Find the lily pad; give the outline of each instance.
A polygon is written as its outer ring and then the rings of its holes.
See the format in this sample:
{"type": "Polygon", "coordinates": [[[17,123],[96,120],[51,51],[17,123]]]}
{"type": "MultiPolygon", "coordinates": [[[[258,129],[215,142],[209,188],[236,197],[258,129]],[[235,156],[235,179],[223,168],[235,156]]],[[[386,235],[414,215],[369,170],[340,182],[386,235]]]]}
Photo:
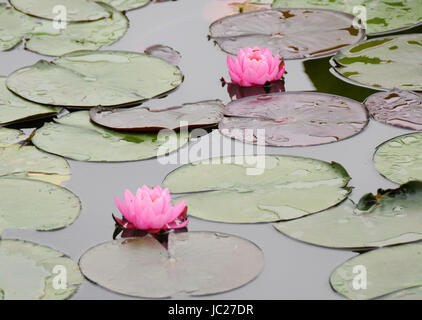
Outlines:
{"type": "Polygon", "coordinates": [[[366,20],[367,33],[372,36],[396,32],[412,28],[422,23],[421,19],[422,15],[422,2],[419,0],[390,0],[386,1],[372,0],[282,0],[274,0],[273,4],[273,8],[318,8],[335,10],[357,15],[366,20]]]}
{"type": "Polygon", "coordinates": [[[346,186],[350,178],[345,170],[340,164],[299,157],[270,155],[272,156],[244,156],[216,158],[193,163],[183,166],[170,173],[165,179],[163,183],[173,193],[193,193],[182,197],[186,200],[189,210],[189,215],[211,221],[231,223],[248,223],[271,222],[294,219],[332,207],[345,199],[351,190],[346,186]]]}
{"type": "Polygon", "coordinates": [[[150,3],[151,0],[94,0],[97,2],[102,3],[100,2],[105,3],[111,6],[120,11],[126,11],[134,9],[140,8],[150,3]]]}
{"type": "Polygon", "coordinates": [[[6,128],[0,127],[0,147],[5,147],[14,144],[16,144],[26,139],[26,137],[25,133],[20,130],[6,128]]]}
{"type": "Polygon", "coordinates": [[[5,3],[0,3],[0,51],[8,50],[13,48],[19,44],[27,33],[29,31],[35,26],[35,19],[34,19],[23,14],[6,5],[5,3]]]}
{"type": "Polygon", "coordinates": [[[62,300],[67,298],[74,294],[83,280],[83,276],[80,271],[78,265],[62,253],[53,249],[30,242],[18,240],[0,240],[0,263],[2,272],[0,274],[0,293],[3,293],[2,299],[7,300],[62,300]],[[66,283],[60,283],[62,288],[56,286],[54,279],[59,275],[58,270],[65,270],[66,279],[62,276],[66,283]],[[58,265],[60,269],[55,269],[58,265]]]}
{"type": "Polygon", "coordinates": [[[176,150],[188,142],[188,132],[177,133],[173,132],[149,133],[127,133],[119,132],[103,128],[90,122],[88,111],[80,111],[72,113],[54,121],[46,124],[37,130],[32,140],[33,144],[42,150],[75,160],[86,161],[101,161],[105,162],[128,161],[143,160],[163,155],[176,150]]]}
{"type": "Polygon", "coordinates": [[[110,17],[110,12],[106,10],[102,5],[90,0],[9,0],[10,4],[19,11],[28,15],[49,20],[53,20],[57,18],[59,14],[59,10],[55,10],[53,9],[62,7],[66,9],[65,14],[60,20],[70,22],[77,22],[94,21],[110,17]]]}
{"type": "Polygon", "coordinates": [[[81,205],[79,199],[72,193],[66,189],[53,184],[41,181],[29,179],[0,178],[0,235],[4,229],[33,229],[42,231],[59,229],[67,226],[74,222],[78,216],[81,209],[81,205]]]}
{"type": "Polygon", "coordinates": [[[159,58],[144,54],[121,51],[78,51],[61,57],[53,62],[42,60],[31,66],[23,68],[9,75],[6,85],[9,89],[20,96],[34,102],[48,105],[69,107],[86,108],[98,106],[118,106],[136,104],[150,98],[158,96],[177,88],[183,80],[182,72],[175,66],[159,58]]]}
{"type": "Polygon", "coordinates": [[[224,135],[244,142],[274,146],[303,146],[316,145],[334,142],[353,136],[365,128],[368,122],[368,114],[366,108],[359,102],[343,97],[313,92],[285,92],[249,97],[237,100],[226,105],[224,112],[225,118],[219,123],[219,130],[224,135]],[[260,139],[260,131],[264,133],[260,139]]]}
{"type": "Polygon", "coordinates": [[[5,147],[0,147],[0,177],[12,177],[25,178],[45,181],[56,184],[59,184],[70,179],[70,169],[67,161],[62,158],[39,150],[33,146],[23,146],[15,144],[5,147]]]}
{"type": "Polygon", "coordinates": [[[420,276],[422,269],[422,243],[414,243],[378,249],[357,256],[349,260],[341,266],[336,269],[331,276],[330,281],[334,290],[351,299],[371,299],[380,297],[397,291],[422,285],[422,280],[420,276]],[[360,277],[364,277],[366,272],[367,285],[365,289],[355,289],[359,283],[360,277]],[[362,270],[367,271],[362,274],[362,270]]]}
{"type": "Polygon", "coordinates": [[[393,190],[379,190],[377,195],[368,194],[362,197],[357,206],[349,199],[337,206],[322,212],[299,219],[286,222],[281,222],[275,225],[276,229],[288,236],[301,241],[325,247],[340,248],[370,248],[386,246],[422,240],[422,216],[420,210],[422,203],[422,181],[412,181],[393,190]]]}
{"type": "Polygon", "coordinates": [[[196,296],[214,294],[238,288],[249,282],[259,275],[264,265],[263,253],[256,245],[249,241],[232,235],[209,232],[187,232],[183,233],[170,233],[167,249],[151,236],[140,238],[133,238],[121,239],[101,244],[87,251],[80,259],[80,268],[84,275],[92,281],[110,290],[127,295],[149,298],[166,298],[181,294],[196,296]]]}
{"type": "Polygon", "coordinates": [[[413,92],[397,90],[386,92],[380,92],[372,95],[366,99],[365,104],[374,119],[380,122],[394,126],[407,128],[419,131],[422,131],[422,96],[419,95],[413,92]]]}
{"type": "Polygon", "coordinates": [[[422,91],[422,34],[409,34],[372,39],[343,50],[333,57],[331,64],[333,65],[332,72],[341,79],[356,85],[370,88],[378,90],[382,89],[387,90],[393,89],[422,91]]]}
{"type": "Polygon", "coordinates": [[[25,45],[26,49],[45,55],[54,56],[60,56],[78,50],[96,50],[100,48],[104,45],[109,45],[119,40],[126,32],[129,26],[128,20],[124,14],[103,3],[98,4],[103,7],[110,13],[109,17],[97,21],[77,23],[68,23],[66,28],[58,30],[53,28],[53,22],[43,22],[31,31],[25,45]]]}
{"type": "Polygon", "coordinates": [[[6,77],[0,77],[0,125],[6,125],[20,121],[24,121],[37,118],[49,116],[57,114],[57,109],[55,108],[41,105],[25,100],[14,94],[6,87],[6,77]]]}
{"type": "Polygon", "coordinates": [[[383,143],[377,147],[373,158],[377,171],[385,177],[390,180],[397,183],[405,183],[412,180],[422,180],[422,159],[421,155],[422,145],[422,133],[412,133],[396,137],[383,143]]]}
{"type": "Polygon", "coordinates": [[[422,300],[422,286],[415,286],[417,287],[408,288],[400,290],[397,291],[383,296],[378,298],[380,300],[422,300]]]}
{"type": "Polygon", "coordinates": [[[312,9],[289,9],[287,10],[259,10],[225,17],[214,22],[210,27],[211,38],[215,40],[222,50],[231,54],[237,54],[238,50],[245,47],[266,47],[284,59],[294,59],[313,58],[332,55],[342,48],[360,42],[365,36],[365,30],[359,28],[355,29],[353,25],[354,16],[337,11],[312,9]]]}
{"type": "Polygon", "coordinates": [[[160,45],[153,45],[144,50],[144,53],[150,55],[158,57],[171,63],[174,65],[178,65],[180,61],[181,57],[180,53],[174,49],[168,46],[160,45]]]}
{"type": "Polygon", "coordinates": [[[215,125],[222,119],[224,106],[219,100],[210,100],[193,103],[187,103],[180,106],[175,106],[166,108],[154,109],[144,106],[140,106],[132,108],[126,109],[119,108],[115,109],[105,108],[94,108],[90,110],[90,116],[92,121],[100,125],[111,129],[131,131],[157,131],[165,129],[177,130],[181,128],[193,128],[210,126],[215,125]]]}

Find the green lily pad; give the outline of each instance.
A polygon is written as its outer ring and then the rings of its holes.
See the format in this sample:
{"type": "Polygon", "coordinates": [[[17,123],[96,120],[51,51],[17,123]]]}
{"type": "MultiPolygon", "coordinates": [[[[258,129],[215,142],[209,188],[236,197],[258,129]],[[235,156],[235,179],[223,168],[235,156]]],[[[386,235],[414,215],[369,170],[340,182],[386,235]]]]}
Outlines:
{"type": "Polygon", "coordinates": [[[377,171],[385,177],[390,180],[397,183],[405,183],[412,180],[422,180],[422,159],[421,155],[422,145],[422,133],[412,133],[396,137],[383,143],[377,147],[373,158],[377,171]]]}
{"type": "Polygon", "coordinates": [[[349,260],[333,272],[330,279],[330,283],[334,290],[350,299],[373,299],[393,293],[399,290],[408,289],[422,285],[422,280],[420,276],[422,269],[422,243],[414,243],[378,249],[357,256],[349,260]],[[360,286],[366,277],[366,289],[361,289],[360,286]]]}
{"type": "Polygon", "coordinates": [[[91,0],[9,0],[10,4],[19,11],[28,15],[49,20],[53,20],[57,18],[58,14],[54,9],[59,7],[58,6],[66,8],[66,14],[62,20],[69,22],[77,22],[94,21],[110,17],[110,13],[101,5],[91,0]]]}
{"type": "Polygon", "coordinates": [[[109,17],[97,21],[77,23],[68,23],[65,29],[58,30],[53,28],[53,22],[43,22],[34,29],[30,34],[25,44],[25,48],[31,51],[50,56],[60,56],[74,51],[83,50],[96,50],[100,48],[104,45],[109,45],[119,40],[126,32],[129,26],[128,20],[124,14],[105,4],[99,2],[99,5],[103,7],[110,13],[109,17]]]}
{"type": "Polygon", "coordinates": [[[289,10],[261,10],[228,16],[218,20],[210,25],[210,35],[220,47],[224,51],[231,54],[237,54],[238,50],[247,47],[266,47],[283,59],[293,59],[314,58],[332,55],[342,48],[358,43],[365,37],[365,30],[360,28],[354,28],[353,23],[355,16],[337,11],[312,9],[291,9],[289,10]]]}
{"type": "Polygon", "coordinates": [[[211,221],[231,223],[248,223],[271,222],[294,219],[332,207],[346,198],[350,191],[346,186],[350,178],[344,168],[339,164],[306,158],[287,156],[248,156],[215,158],[185,165],[170,173],[165,179],[163,183],[173,193],[193,193],[182,198],[186,200],[189,210],[189,215],[211,221]]]}
{"type": "Polygon", "coordinates": [[[174,106],[165,108],[155,109],[144,106],[140,106],[132,108],[118,108],[114,109],[108,108],[94,108],[90,110],[90,116],[92,121],[100,125],[111,129],[131,131],[157,131],[165,129],[177,130],[181,128],[193,128],[211,126],[215,125],[222,119],[224,106],[219,100],[208,100],[194,103],[187,103],[180,106],[174,106]]]}
{"type": "Polygon", "coordinates": [[[67,226],[74,222],[78,216],[81,209],[81,205],[79,199],[72,193],[66,189],[53,184],[41,181],[29,179],[0,178],[0,235],[4,229],[33,229],[42,231],[59,229],[67,226]]]}
{"type": "Polygon", "coordinates": [[[100,3],[102,2],[107,4],[111,6],[120,11],[126,11],[143,7],[150,3],[151,0],[95,0],[95,1],[100,3]]]}
{"type": "Polygon", "coordinates": [[[0,240],[0,263],[1,267],[0,280],[0,298],[7,300],[62,300],[67,298],[76,292],[83,279],[82,275],[77,264],[62,253],[53,249],[30,242],[18,240],[0,240]]]}
{"type": "Polygon", "coordinates": [[[0,3],[0,51],[8,50],[13,48],[21,42],[24,37],[35,25],[35,19],[21,13],[8,6],[4,3],[0,3]]]}
{"type": "Polygon", "coordinates": [[[23,146],[15,144],[5,147],[0,147],[0,177],[12,177],[25,178],[45,181],[56,184],[59,184],[70,179],[70,169],[67,161],[62,158],[42,151],[33,146],[23,146]]]}
{"type": "Polygon", "coordinates": [[[167,249],[151,236],[122,239],[104,243],[90,249],[81,257],[79,265],[84,275],[92,281],[110,290],[127,295],[150,298],[166,298],[181,294],[193,296],[199,296],[219,293],[238,288],[249,282],[259,275],[264,265],[263,253],[256,245],[249,241],[232,235],[209,232],[187,232],[183,233],[170,233],[167,249]]]}
{"type": "Polygon", "coordinates": [[[399,90],[394,90],[392,91],[375,93],[366,99],[365,104],[370,113],[375,120],[390,125],[412,129],[418,131],[422,131],[422,96],[414,92],[399,90]]]}
{"type": "Polygon", "coordinates": [[[326,247],[339,248],[373,248],[410,242],[422,239],[422,216],[420,210],[422,203],[422,181],[412,181],[393,190],[379,190],[377,195],[368,194],[362,197],[357,206],[349,199],[337,206],[322,212],[299,219],[286,222],[281,222],[275,225],[277,230],[290,237],[308,243],[326,247]]]}
{"type": "Polygon", "coordinates": [[[57,114],[57,109],[55,108],[41,105],[25,100],[14,94],[6,87],[6,77],[0,77],[0,125],[6,125],[18,122],[52,115],[57,114]]]}
{"type": "Polygon", "coordinates": [[[353,84],[378,90],[382,89],[387,90],[393,89],[422,91],[422,34],[410,34],[372,39],[340,51],[331,61],[333,68],[331,69],[334,74],[344,81],[350,82],[353,84]]]}
{"type": "Polygon", "coordinates": [[[422,2],[419,0],[390,0],[386,1],[372,0],[274,0],[273,4],[273,8],[312,8],[329,9],[341,11],[359,16],[365,19],[364,12],[358,7],[362,6],[366,14],[366,21],[367,33],[371,36],[397,32],[414,27],[422,23],[422,2]]]}
{"type": "Polygon", "coordinates": [[[31,101],[38,103],[57,106],[87,108],[98,106],[119,106],[138,103],[163,94],[176,88],[181,84],[183,77],[179,68],[159,58],[139,53],[119,51],[78,51],[61,57],[53,62],[49,62],[42,60],[31,66],[23,68],[9,75],[6,85],[9,89],[20,96],[31,101]]]}
{"type": "Polygon", "coordinates": [[[26,139],[26,137],[25,133],[19,130],[6,128],[0,127],[0,147],[5,147],[14,144],[18,143],[26,139]]]}
{"type": "Polygon", "coordinates": [[[164,155],[178,149],[188,142],[189,133],[185,132],[175,133],[175,132],[147,133],[127,133],[115,131],[103,128],[90,122],[88,111],[81,111],[72,113],[54,121],[46,124],[37,130],[32,140],[33,144],[42,150],[75,160],[86,161],[101,161],[105,162],[128,161],[142,160],[164,155]]]}
{"type": "Polygon", "coordinates": [[[383,300],[422,300],[422,286],[415,286],[417,287],[408,288],[400,290],[397,291],[383,296],[376,299],[383,300]]]}

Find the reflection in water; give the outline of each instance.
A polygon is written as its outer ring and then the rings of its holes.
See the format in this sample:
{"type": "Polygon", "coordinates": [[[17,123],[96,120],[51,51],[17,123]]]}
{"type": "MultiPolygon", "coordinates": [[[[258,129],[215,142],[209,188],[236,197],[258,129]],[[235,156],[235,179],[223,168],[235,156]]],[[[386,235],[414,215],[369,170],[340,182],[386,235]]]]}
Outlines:
{"type": "Polygon", "coordinates": [[[270,83],[267,83],[263,86],[257,86],[243,87],[237,84],[233,83],[227,83],[227,91],[231,99],[231,100],[240,99],[245,97],[266,94],[280,92],[285,92],[285,84],[284,80],[278,80],[270,83]]]}
{"type": "Polygon", "coordinates": [[[339,79],[330,73],[330,65],[329,63],[330,57],[325,58],[309,60],[303,62],[305,71],[312,83],[316,91],[324,93],[328,93],[347,97],[362,102],[369,96],[378,91],[366,88],[355,86],[345,82],[339,79]]]}

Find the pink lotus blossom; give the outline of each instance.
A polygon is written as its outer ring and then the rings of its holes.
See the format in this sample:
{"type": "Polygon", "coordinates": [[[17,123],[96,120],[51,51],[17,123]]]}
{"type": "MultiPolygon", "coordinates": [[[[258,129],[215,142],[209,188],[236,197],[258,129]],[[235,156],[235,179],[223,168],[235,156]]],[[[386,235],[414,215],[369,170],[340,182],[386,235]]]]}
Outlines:
{"type": "Polygon", "coordinates": [[[285,72],[285,65],[283,60],[282,62],[277,54],[274,58],[270,49],[254,47],[253,49],[249,48],[239,49],[237,56],[237,60],[230,56],[227,56],[227,63],[229,71],[229,74],[233,82],[242,86],[247,87],[257,85],[263,85],[267,82],[278,80],[282,77],[285,72]]]}
{"type": "Polygon", "coordinates": [[[174,206],[171,206],[171,197],[167,188],[163,190],[159,185],[151,189],[144,185],[138,189],[134,196],[130,190],[125,190],[123,203],[117,196],[115,202],[119,210],[123,216],[123,219],[114,218],[119,225],[126,229],[135,229],[144,230],[150,233],[157,233],[163,230],[176,229],[185,227],[189,221],[186,217],[187,211],[186,202],[184,199],[174,206]]]}

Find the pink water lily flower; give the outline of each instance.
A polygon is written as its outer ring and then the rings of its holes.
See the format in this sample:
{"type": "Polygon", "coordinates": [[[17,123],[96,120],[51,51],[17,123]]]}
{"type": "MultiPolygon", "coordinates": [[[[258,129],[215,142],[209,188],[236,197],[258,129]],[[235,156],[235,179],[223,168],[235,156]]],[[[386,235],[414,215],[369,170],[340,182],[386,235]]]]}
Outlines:
{"type": "Polygon", "coordinates": [[[271,50],[266,48],[253,47],[255,48],[246,48],[238,50],[237,59],[227,55],[227,63],[231,80],[235,83],[245,87],[260,85],[264,85],[265,83],[281,79],[285,72],[285,66],[284,61],[280,61],[279,55],[273,56],[271,50]]]}
{"type": "Polygon", "coordinates": [[[150,233],[157,233],[163,230],[176,229],[185,227],[190,221],[186,219],[187,211],[186,202],[184,199],[174,206],[171,205],[171,197],[167,188],[163,190],[159,185],[151,189],[144,185],[138,189],[134,196],[130,190],[125,190],[123,202],[116,196],[115,202],[119,210],[123,216],[123,219],[114,218],[119,225],[125,229],[135,229],[144,230],[150,233]]]}

